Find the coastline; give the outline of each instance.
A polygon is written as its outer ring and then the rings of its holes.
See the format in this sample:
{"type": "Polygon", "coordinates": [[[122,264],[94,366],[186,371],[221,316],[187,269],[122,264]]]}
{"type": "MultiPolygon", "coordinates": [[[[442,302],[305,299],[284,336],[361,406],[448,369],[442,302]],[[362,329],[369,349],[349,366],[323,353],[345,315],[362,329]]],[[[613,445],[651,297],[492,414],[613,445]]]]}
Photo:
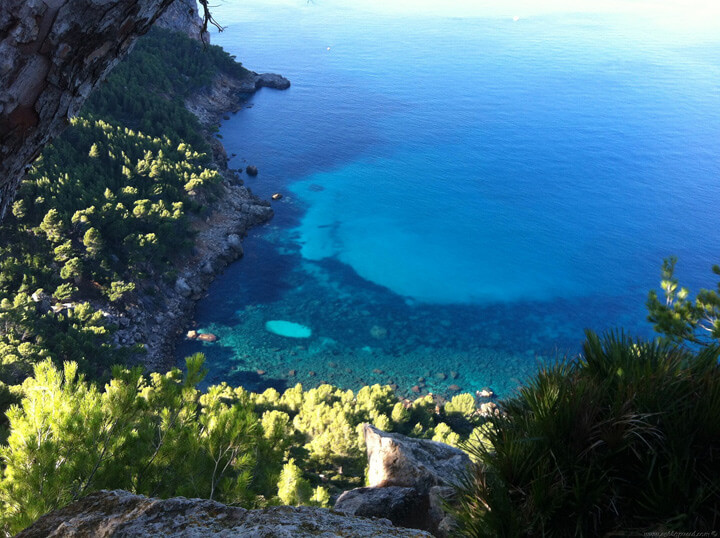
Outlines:
{"type": "Polygon", "coordinates": [[[223,176],[220,196],[213,204],[211,213],[204,218],[197,216],[190,225],[195,234],[192,252],[177,263],[177,277],[169,284],[166,279],[156,278],[153,297],[144,293],[138,301],[124,312],[114,312],[105,314],[120,328],[114,333],[114,343],[119,346],[130,346],[137,343],[144,344],[146,353],[134,359],[149,371],[165,371],[175,366],[174,352],[178,337],[187,329],[193,318],[197,301],[201,299],[216,276],[230,264],[244,255],[242,241],[250,228],[265,223],[274,216],[269,200],[262,200],[245,187],[238,173],[228,168],[228,156],[223,144],[213,134],[214,129],[227,114],[238,112],[250,96],[261,88],[285,89],[291,85],[284,77],[274,74],[260,74],[250,71],[247,77],[239,80],[220,72],[208,88],[199,91],[186,100],[185,107],[199,119],[204,129],[203,134],[212,147],[212,164],[223,176]]]}

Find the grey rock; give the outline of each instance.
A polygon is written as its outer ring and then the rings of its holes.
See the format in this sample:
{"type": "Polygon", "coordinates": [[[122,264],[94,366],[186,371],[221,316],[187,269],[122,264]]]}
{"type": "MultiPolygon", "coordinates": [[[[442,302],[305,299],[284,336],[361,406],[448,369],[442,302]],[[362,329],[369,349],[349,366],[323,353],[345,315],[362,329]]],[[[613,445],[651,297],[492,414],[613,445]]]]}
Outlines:
{"type": "Polygon", "coordinates": [[[471,463],[467,454],[458,449],[445,444],[433,441],[409,438],[399,434],[387,433],[366,423],[364,433],[369,463],[368,474],[368,482],[371,487],[385,487],[390,486],[413,487],[425,492],[434,486],[453,486],[468,469],[471,463]]]}
{"type": "Polygon", "coordinates": [[[149,498],[120,490],[96,492],[66,507],[49,513],[18,534],[16,538],[45,538],[67,536],[100,538],[121,537],[170,536],[177,538],[240,538],[266,538],[353,537],[359,538],[384,537],[418,538],[432,536],[424,531],[394,527],[387,519],[369,519],[344,515],[320,508],[283,506],[254,510],[226,506],[215,501],[177,497],[165,500],[149,498]]]}
{"type": "Polygon", "coordinates": [[[241,257],[244,254],[243,249],[242,242],[237,234],[230,234],[227,238],[227,242],[228,246],[238,253],[241,257]]]}
{"type": "Polygon", "coordinates": [[[446,505],[452,503],[455,498],[456,489],[446,486],[433,486],[428,493],[429,507],[428,512],[429,526],[426,528],[434,535],[441,538],[456,536],[457,523],[454,517],[446,512],[446,505]]]}
{"type": "Polygon", "coordinates": [[[192,289],[185,279],[179,276],[175,284],[175,289],[178,293],[184,297],[190,296],[192,292],[192,289]]]}
{"type": "MultiPolygon", "coordinates": [[[[414,488],[391,486],[382,488],[364,487],[345,492],[339,497],[334,506],[334,510],[351,515],[369,517],[376,517],[389,519],[392,523],[398,526],[428,530],[432,530],[433,524],[431,520],[430,502],[429,495],[414,488]]],[[[445,516],[443,512],[441,519],[445,516]]]]}
{"type": "Polygon", "coordinates": [[[289,88],[291,84],[289,80],[279,74],[269,73],[255,74],[255,88],[258,89],[262,87],[265,87],[282,90],[289,88]]]}
{"type": "Polygon", "coordinates": [[[207,275],[211,275],[215,272],[212,264],[210,261],[206,261],[203,265],[201,269],[202,272],[207,275]]]}
{"type": "Polygon", "coordinates": [[[210,34],[206,31],[201,38],[202,26],[202,20],[199,14],[198,6],[196,0],[175,0],[158,19],[155,24],[156,26],[185,33],[189,38],[210,43],[210,34]]]}
{"type": "Polygon", "coordinates": [[[258,170],[256,166],[251,165],[246,167],[246,172],[248,176],[253,176],[253,177],[258,175],[258,170]]]}

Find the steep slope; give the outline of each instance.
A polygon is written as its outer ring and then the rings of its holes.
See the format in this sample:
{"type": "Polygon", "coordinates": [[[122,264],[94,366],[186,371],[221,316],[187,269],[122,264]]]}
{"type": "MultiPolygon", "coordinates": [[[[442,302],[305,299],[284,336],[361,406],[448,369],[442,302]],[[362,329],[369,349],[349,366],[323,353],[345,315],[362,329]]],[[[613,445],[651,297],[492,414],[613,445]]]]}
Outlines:
{"type": "Polygon", "coordinates": [[[172,0],[4,0],[0,5],[0,219],[5,214],[27,165],[35,159],[43,147],[63,130],[69,118],[76,114],[92,90],[130,49],[136,38],[147,31],[158,16],[171,4],[172,0]]]}

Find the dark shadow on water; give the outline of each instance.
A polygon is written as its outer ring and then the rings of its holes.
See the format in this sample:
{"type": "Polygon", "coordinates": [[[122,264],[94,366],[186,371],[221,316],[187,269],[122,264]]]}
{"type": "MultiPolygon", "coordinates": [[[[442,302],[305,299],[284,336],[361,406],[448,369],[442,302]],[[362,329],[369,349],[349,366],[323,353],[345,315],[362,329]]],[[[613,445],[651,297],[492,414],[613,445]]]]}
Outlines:
{"type": "Polygon", "coordinates": [[[288,388],[288,383],[286,379],[272,378],[265,375],[260,375],[255,371],[247,371],[235,370],[224,374],[221,381],[226,381],[230,386],[235,387],[241,386],[245,389],[251,392],[261,393],[269,388],[273,388],[282,393],[288,388]]]}

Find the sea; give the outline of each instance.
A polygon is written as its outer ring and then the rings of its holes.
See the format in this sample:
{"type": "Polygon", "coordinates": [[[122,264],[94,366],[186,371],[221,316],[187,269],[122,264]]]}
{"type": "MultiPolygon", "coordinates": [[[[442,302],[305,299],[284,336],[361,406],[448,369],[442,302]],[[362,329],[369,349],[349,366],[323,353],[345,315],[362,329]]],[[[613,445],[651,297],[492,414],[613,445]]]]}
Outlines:
{"type": "Polygon", "coordinates": [[[403,397],[431,393],[445,397],[486,388],[508,397],[543,365],[581,353],[586,328],[600,333],[615,331],[646,339],[655,337],[645,304],[650,290],[659,288],[662,259],[677,255],[677,277],[693,291],[718,285],[710,267],[720,261],[720,13],[709,3],[636,2],[584,3],[470,3],[224,1],[213,9],[224,30],[211,38],[251,70],[284,74],[293,84],[287,91],[263,89],[250,97],[241,110],[222,123],[219,133],[236,169],[257,166],[257,177],[240,176],[259,197],[283,196],[272,204],[276,216],[244,238],[245,256],[220,275],[197,306],[196,328],[219,336],[215,343],[179,340],[177,359],[201,350],[207,356],[208,383],[226,382],[256,391],[330,383],[353,391],[366,384],[391,384],[403,397]]]}

